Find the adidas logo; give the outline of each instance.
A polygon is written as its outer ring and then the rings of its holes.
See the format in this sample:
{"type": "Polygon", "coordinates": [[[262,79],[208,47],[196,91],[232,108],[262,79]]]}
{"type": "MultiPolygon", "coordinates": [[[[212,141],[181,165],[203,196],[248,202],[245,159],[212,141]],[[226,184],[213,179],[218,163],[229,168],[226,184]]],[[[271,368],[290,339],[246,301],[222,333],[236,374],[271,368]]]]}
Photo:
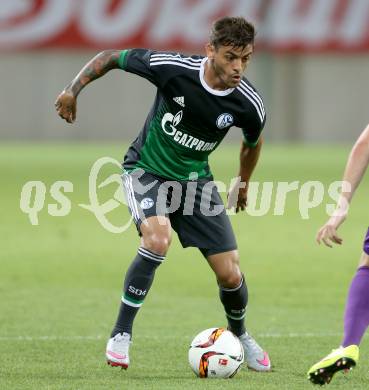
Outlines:
{"type": "Polygon", "coordinates": [[[184,96],[179,96],[181,97],[174,97],[173,100],[180,105],[180,106],[185,107],[184,100],[184,96]]]}

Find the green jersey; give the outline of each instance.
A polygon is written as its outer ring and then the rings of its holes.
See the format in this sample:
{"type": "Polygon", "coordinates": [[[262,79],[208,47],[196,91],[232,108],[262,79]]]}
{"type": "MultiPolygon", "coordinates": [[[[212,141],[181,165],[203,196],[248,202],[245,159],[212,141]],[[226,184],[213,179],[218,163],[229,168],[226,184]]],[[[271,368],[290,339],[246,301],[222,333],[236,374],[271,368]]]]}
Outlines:
{"type": "Polygon", "coordinates": [[[122,50],[119,62],[122,69],[146,78],[158,88],[154,103],[141,131],[129,148],[124,159],[123,168],[128,171],[139,168],[164,178],[179,180],[188,180],[194,172],[200,178],[211,177],[208,161],[209,154],[216,149],[232,126],[236,126],[242,129],[245,143],[251,147],[255,146],[265,123],[265,111],[262,98],[246,78],[242,79],[238,87],[220,91],[212,89],[204,80],[204,68],[207,58],[200,56],[186,56],[178,53],[160,52],[143,49],[122,50]]]}

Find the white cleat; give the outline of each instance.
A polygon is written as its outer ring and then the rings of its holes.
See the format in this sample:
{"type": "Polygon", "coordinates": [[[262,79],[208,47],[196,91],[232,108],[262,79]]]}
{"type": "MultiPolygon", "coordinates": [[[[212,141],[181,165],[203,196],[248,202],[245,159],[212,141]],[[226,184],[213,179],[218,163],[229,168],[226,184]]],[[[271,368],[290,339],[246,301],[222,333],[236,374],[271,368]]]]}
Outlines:
{"type": "Polygon", "coordinates": [[[268,353],[261,348],[252,336],[246,332],[242,335],[238,337],[244,349],[245,358],[248,368],[257,371],[262,372],[266,372],[271,370],[271,365],[268,353]]]}
{"type": "Polygon", "coordinates": [[[131,342],[131,338],[130,334],[126,333],[119,333],[108,340],[106,349],[106,353],[107,363],[112,366],[118,366],[127,369],[129,365],[129,347],[131,342]]]}

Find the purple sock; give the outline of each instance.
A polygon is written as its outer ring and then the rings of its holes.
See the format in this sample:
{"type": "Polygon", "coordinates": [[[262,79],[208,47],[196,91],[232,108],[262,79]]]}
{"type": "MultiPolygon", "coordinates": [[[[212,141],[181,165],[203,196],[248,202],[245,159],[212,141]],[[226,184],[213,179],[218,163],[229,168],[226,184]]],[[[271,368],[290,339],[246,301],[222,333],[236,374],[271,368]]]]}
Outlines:
{"type": "Polygon", "coordinates": [[[344,320],[344,338],[341,346],[346,347],[350,345],[359,345],[364,334],[369,324],[369,267],[365,266],[358,268],[357,272],[352,281],[347,298],[344,320]]]}

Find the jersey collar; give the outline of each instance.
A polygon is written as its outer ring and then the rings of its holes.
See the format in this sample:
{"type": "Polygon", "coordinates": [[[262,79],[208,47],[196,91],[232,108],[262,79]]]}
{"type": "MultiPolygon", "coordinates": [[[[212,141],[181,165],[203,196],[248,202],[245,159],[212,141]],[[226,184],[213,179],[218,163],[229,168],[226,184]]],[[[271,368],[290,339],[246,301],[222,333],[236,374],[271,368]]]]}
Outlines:
{"type": "Polygon", "coordinates": [[[201,62],[201,64],[199,72],[200,81],[205,90],[214,95],[220,96],[224,96],[228,95],[234,91],[234,88],[230,88],[225,90],[216,90],[210,87],[206,82],[204,78],[205,66],[205,64],[209,57],[205,57],[201,62]]]}

